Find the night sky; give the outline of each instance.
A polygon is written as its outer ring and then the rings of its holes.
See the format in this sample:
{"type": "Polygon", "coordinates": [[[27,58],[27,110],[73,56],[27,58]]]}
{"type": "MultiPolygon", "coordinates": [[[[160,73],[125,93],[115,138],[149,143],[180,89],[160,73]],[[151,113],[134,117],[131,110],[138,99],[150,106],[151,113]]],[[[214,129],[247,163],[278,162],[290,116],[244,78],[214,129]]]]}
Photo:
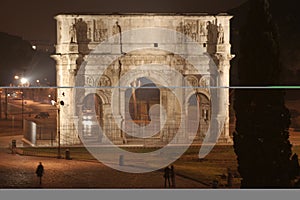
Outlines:
{"type": "Polygon", "coordinates": [[[143,0],[1,0],[0,7],[0,31],[19,36],[26,40],[37,41],[50,44],[55,42],[55,21],[53,18],[56,14],[63,13],[108,13],[117,12],[121,13],[144,12],[205,12],[211,14],[215,14],[221,12],[226,12],[227,10],[236,7],[247,0],[151,0],[147,1],[143,0]]]}

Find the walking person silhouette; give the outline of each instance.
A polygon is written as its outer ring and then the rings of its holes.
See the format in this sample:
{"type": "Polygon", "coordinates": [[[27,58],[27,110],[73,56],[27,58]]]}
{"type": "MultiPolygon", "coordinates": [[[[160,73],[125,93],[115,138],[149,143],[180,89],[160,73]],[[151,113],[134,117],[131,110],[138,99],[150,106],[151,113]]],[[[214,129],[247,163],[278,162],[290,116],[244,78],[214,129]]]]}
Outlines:
{"type": "Polygon", "coordinates": [[[171,183],[173,188],[175,188],[176,187],[175,182],[175,174],[174,167],[175,166],[171,165],[170,173],[171,183]]]}
{"type": "Polygon", "coordinates": [[[39,178],[39,183],[41,186],[42,182],[42,177],[44,173],[44,168],[42,164],[42,163],[41,161],[37,167],[36,172],[36,173],[39,178]]]}
{"type": "Polygon", "coordinates": [[[164,185],[166,189],[167,185],[168,182],[168,186],[169,188],[171,184],[170,183],[170,168],[168,166],[164,169],[164,173],[165,183],[164,185]]]}

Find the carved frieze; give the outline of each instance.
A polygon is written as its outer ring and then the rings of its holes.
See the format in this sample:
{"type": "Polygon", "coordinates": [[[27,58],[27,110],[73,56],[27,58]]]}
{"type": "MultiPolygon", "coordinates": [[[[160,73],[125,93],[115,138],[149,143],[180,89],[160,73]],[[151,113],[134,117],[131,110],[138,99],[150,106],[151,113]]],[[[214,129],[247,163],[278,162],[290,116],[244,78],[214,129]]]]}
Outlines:
{"type": "Polygon", "coordinates": [[[200,79],[199,84],[199,86],[205,88],[206,88],[210,86],[210,76],[204,76],[200,79]]]}
{"type": "Polygon", "coordinates": [[[201,77],[199,82],[200,90],[204,91],[209,94],[210,92],[211,87],[215,86],[214,83],[213,79],[208,75],[201,77]]]}
{"type": "Polygon", "coordinates": [[[183,34],[178,34],[177,39],[178,37],[178,41],[183,42],[183,38],[186,36],[190,38],[194,41],[197,42],[202,43],[206,43],[207,41],[208,30],[207,29],[207,22],[203,20],[184,20],[184,22],[180,22],[178,26],[176,27],[176,31],[183,34]]]}
{"type": "Polygon", "coordinates": [[[86,79],[85,84],[85,86],[89,86],[90,87],[95,86],[94,79],[94,78],[90,76],[86,76],[85,81],[86,79]]]}
{"type": "Polygon", "coordinates": [[[186,77],[185,78],[185,79],[190,85],[194,87],[198,87],[198,80],[195,76],[191,75],[190,75],[186,77]]]}
{"type": "Polygon", "coordinates": [[[201,20],[199,20],[198,23],[198,29],[199,27],[198,32],[201,37],[202,36],[207,36],[207,31],[206,22],[201,20]]]}
{"type": "Polygon", "coordinates": [[[99,19],[100,20],[96,20],[92,21],[94,22],[94,38],[95,42],[103,42],[103,41],[107,40],[108,36],[108,30],[107,26],[104,22],[103,20],[99,19]]]}
{"type": "Polygon", "coordinates": [[[107,87],[111,86],[111,82],[110,78],[105,75],[102,75],[99,80],[98,82],[98,86],[101,87],[107,87]]]}
{"type": "Polygon", "coordinates": [[[180,22],[178,26],[176,28],[177,34],[178,32],[177,37],[177,41],[179,42],[183,42],[184,35],[183,37],[184,31],[184,27],[183,22],[180,22]]]}
{"type": "Polygon", "coordinates": [[[185,20],[184,31],[185,35],[189,36],[193,41],[197,41],[198,39],[198,24],[197,20],[185,20]]]}

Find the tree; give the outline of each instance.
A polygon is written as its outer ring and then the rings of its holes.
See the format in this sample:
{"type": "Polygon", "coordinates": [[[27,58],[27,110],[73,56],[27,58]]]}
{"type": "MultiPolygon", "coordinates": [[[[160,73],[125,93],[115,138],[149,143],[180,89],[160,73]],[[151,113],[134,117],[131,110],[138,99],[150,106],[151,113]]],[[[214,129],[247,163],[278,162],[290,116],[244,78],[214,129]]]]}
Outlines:
{"type": "Polygon", "coordinates": [[[0,85],[5,86],[7,86],[12,82],[14,75],[22,73],[26,71],[33,57],[34,53],[30,43],[26,41],[22,40],[22,38],[16,36],[12,36],[5,33],[0,32],[0,85]]]}
{"type": "MultiPolygon", "coordinates": [[[[236,112],[236,129],[234,135],[234,147],[238,162],[238,170],[242,178],[241,188],[266,188],[289,187],[295,173],[292,174],[291,163],[291,145],[289,141],[289,134],[288,130],[290,123],[290,114],[284,103],[284,90],[271,89],[253,89],[249,90],[245,89],[236,90],[235,95],[234,108],[236,112]]],[[[241,28],[240,33],[241,38],[240,45],[240,56],[238,70],[239,81],[241,86],[266,86],[279,85],[280,81],[281,64],[279,60],[280,54],[279,49],[277,29],[272,20],[272,16],[269,12],[269,0],[250,0],[250,8],[246,24],[241,28]]]]}

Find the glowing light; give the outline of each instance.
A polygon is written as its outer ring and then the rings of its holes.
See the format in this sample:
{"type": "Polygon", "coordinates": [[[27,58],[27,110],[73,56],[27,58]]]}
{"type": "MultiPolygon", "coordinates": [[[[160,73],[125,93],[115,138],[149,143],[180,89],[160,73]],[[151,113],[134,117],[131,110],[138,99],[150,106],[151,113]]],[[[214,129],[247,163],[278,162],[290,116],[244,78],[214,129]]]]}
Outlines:
{"type": "Polygon", "coordinates": [[[51,100],[51,103],[54,107],[56,104],[57,103],[53,100],[51,100]]]}
{"type": "Polygon", "coordinates": [[[28,83],[28,79],[26,78],[21,78],[21,84],[25,84],[28,83]]]}

